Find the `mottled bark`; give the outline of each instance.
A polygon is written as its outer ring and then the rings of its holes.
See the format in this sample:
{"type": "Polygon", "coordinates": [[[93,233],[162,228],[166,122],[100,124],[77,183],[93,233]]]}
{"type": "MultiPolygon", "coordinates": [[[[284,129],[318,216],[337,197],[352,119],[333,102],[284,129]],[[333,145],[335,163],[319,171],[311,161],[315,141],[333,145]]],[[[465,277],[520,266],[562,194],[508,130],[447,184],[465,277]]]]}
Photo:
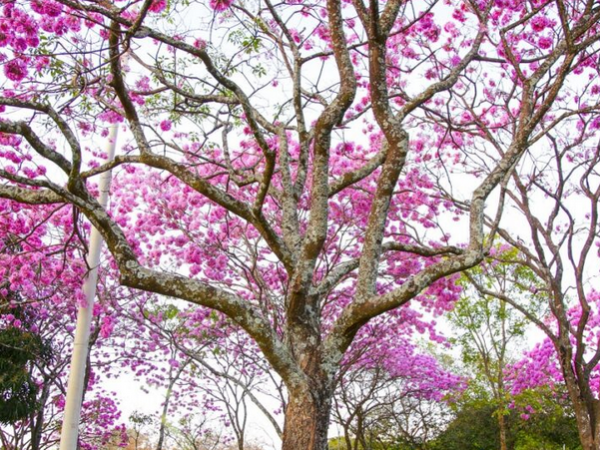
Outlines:
{"type": "Polygon", "coordinates": [[[573,407],[575,413],[582,450],[600,450],[600,433],[598,419],[597,419],[600,412],[600,401],[594,400],[590,405],[580,399],[572,399],[573,407]]]}
{"type": "Polygon", "coordinates": [[[332,396],[331,390],[314,386],[309,389],[291,393],[285,416],[282,450],[327,450],[327,436],[332,396]]]}

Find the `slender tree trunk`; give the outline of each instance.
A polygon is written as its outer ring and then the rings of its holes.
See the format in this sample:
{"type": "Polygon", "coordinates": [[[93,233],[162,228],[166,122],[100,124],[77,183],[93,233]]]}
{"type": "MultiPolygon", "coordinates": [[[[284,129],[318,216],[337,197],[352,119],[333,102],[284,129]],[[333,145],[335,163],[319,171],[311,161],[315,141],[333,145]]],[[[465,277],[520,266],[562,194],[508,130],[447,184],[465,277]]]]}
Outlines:
{"type": "Polygon", "coordinates": [[[600,401],[594,399],[593,411],[594,409],[594,414],[592,416],[584,401],[580,400],[578,401],[573,401],[573,404],[582,450],[600,450],[600,427],[597,419],[600,412],[600,401]]]}
{"type": "Polygon", "coordinates": [[[600,400],[595,399],[589,384],[589,380],[578,378],[573,368],[572,361],[573,361],[572,350],[567,337],[553,342],[557,350],[563,376],[575,415],[582,450],[600,450],[600,400]]]}
{"type": "Polygon", "coordinates": [[[44,377],[43,382],[43,387],[42,392],[39,403],[40,406],[38,410],[35,414],[32,414],[31,421],[31,439],[30,450],[39,450],[41,442],[44,422],[44,406],[45,406],[49,396],[49,385],[50,381],[48,377],[44,377]]]}
{"type": "Polygon", "coordinates": [[[507,450],[506,435],[506,422],[505,417],[502,410],[498,415],[498,421],[500,437],[500,450],[507,450]]]}
{"type": "Polygon", "coordinates": [[[345,425],[344,428],[344,438],[346,446],[346,450],[353,450],[352,440],[351,437],[349,427],[349,425],[345,425]]]}
{"type": "Polygon", "coordinates": [[[310,393],[308,389],[305,391],[291,393],[285,414],[285,422],[283,434],[283,439],[282,450],[326,450],[328,441],[328,430],[330,415],[332,396],[332,392],[328,389],[313,389],[310,393]]]}
{"type": "Polygon", "coordinates": [[[360,448],[363,450],[368,450],[369,446],[367,444],[367,440],[365,434],[366,430],[364,428],[364,415],[361,407],[359,406],[357,414],[357,419],[356,434],[355,438],[357,443],[357,448],[359,448],[358,444],[360,444],[360,448]]]}
{"type": "Polygon", "coordinates": [[[171,380],[168,386],[164,402],[160,421],[159,434],[159,438],[156,445],[156,450],[163,450],[167,421],[169,405],[172,392],[174,384],[177,380],[178,376],[181,372],[179,369],[177,376],[171,380]]]}

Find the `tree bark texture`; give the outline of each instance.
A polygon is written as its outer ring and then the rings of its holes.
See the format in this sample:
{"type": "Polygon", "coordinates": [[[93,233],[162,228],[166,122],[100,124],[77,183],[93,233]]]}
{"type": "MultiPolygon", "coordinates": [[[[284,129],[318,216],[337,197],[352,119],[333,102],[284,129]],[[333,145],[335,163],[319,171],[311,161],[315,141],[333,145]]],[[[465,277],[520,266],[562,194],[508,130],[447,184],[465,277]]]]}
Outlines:
{"type": "Polygon", "coordinates": [[[313,389],[291,394],[285,413],[285,422],[283,436],[282,450],[322,450],[327,449],[329,420],[332,396],[332,392],[327,389],[313,389]]]}

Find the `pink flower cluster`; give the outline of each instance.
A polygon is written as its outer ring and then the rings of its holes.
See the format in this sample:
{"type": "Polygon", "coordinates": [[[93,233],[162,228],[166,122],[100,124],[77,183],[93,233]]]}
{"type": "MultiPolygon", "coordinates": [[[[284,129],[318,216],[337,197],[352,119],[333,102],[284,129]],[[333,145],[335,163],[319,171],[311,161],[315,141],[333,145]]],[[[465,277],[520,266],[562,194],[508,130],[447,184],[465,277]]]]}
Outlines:
{"type": "Polygon", "coordinates": [[[81,28],[81,20],[77,15],[67,13],[63,5],[52,0],[32,0],[29,5],[31,9],[24,9],[15,2],[4,2],[0,15],[0,48],[11,49],[12,55],[8,56],[0,53],[0,63],[3,67],[4,76],[15,83],[23,81],[29,74],[30,67],[40,70],[46,64],[40,64],[41,56],[32,56],[31,52],[39,46],[41,31],[57,36],[61,36],[69,32],[78,32],[81,28]]]}
{"type": "Polygon", "coordinates": [[[234,0],[209,0],[209,4],[212,9],[217,12],[222,12],[230,8],[233,3],[234,0]]]}

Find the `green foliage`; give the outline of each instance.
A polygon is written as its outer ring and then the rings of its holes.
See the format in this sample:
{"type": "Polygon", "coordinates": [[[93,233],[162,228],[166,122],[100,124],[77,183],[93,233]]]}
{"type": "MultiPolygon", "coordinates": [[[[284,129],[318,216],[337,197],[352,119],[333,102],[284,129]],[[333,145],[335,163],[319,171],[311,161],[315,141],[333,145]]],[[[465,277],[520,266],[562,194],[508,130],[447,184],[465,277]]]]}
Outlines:
{"type": "Polygon", "coordinates": [[[477,405],[467,404],[458,412],[456,417],[447,428],[430,446],[432,450],[496,450],[500,448],[498,422],[494,415],[496,411],[495,405],[477,405]]]}
{"type": "Polygon", "coordinates": [[[564,445],[564,450],[579,450],[581,447],[574,414],[570,405],[566,392],[561,392],[558,387],[551,388],[546,387],[542,388],[532,389],[524,391],[515,397],[515,404],[517,409],[522,410],[526,406],[532,407],[534,411],[526,421],[521,420],[516,430],[518,446],[516,450],[562,450],[564,445]]]}
{"type": "Polygon", "coordinates": [[[358,450],[419,450],[430,449],[427,445],[418,447],[411,443],[407,442],[400,438],[391,442],[382,441],[376,442],[369,442],[367,448],[358,443],[353,440],[351,442],[352,448],[348,449],[347,441],[342,437],[336,437],[329,440],[328,445],[328,450],[352,450],[356,448],[358,450]]]}
{"type": "MultiPolygon", "coordinates": [[[[528,391],[516,399],[516,404],[536,404],[536,410],[527,420],[523,420],[519,407],[505,410],[504,416],[507,429],[506,437],[508,450],[562,450],[564,445],[564,450],[581,450],[575,418],[567,403],[548,390],[528,391]]],[[[497,405],[491,400],[470,397],[456,405],[457,410],[456,417],[436,439],[428,444],[427,448],[431,450],[496,450],[500,448],[499,427],[497,417],[497,405]]]]}
{"type": "Polygon", "coordinates": [[[245,54],[249,54],[258,53],[262,46],[260,37],[255,34],[251,34],[244,30],[234,30],[229,34],[228,38],[229,42],[234,44],[238,46],[245,54]]]}
{"type": "Polygon", "coordinates": [[[0,424],[10,424],[26,418],[38,408],[37,399],[38,389],[36,383],[32,380],[29,369],[30,363],[47,351],[40,337],[32,333],[13,327],[0,330],[0,424]]]}

